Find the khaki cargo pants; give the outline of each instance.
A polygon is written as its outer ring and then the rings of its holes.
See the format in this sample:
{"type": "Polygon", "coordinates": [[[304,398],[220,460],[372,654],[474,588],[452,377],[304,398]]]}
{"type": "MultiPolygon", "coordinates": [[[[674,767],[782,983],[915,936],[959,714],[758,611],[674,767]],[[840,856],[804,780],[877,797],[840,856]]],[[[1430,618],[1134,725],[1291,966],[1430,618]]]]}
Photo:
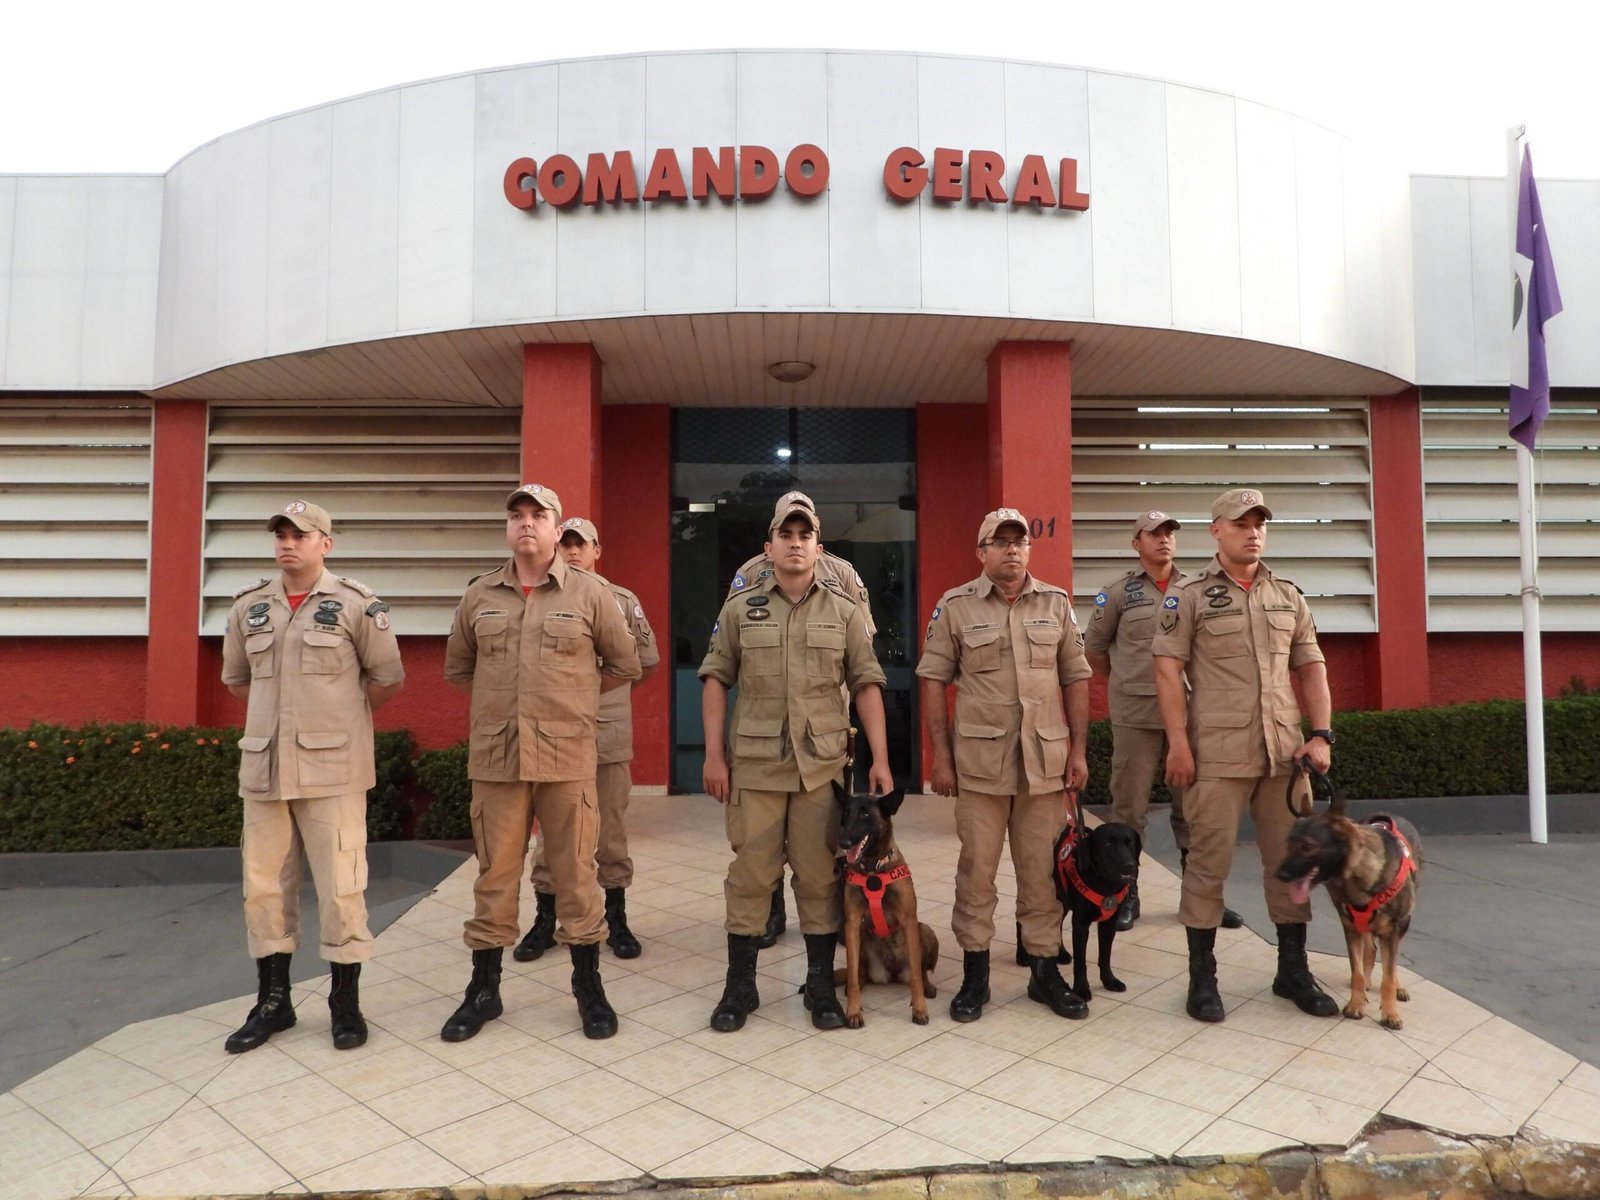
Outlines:
{"type": "Polygon", "coordinates": [[[1002,849],[1008,835],[1016,881],[1016,911],[1026,951],[1035,956],[1054,955],[1062,946],[1063,911],[1054,886],[1054,844],[1065,823],[1065,793],[997,795],[961,790],[955,804],[956,826],[961,848],[957,867],[951,928],[963,951],[986,951],[995,934],[994,915],[997,903],[996,880],[1002,849]]]}
{"type": "MultiPolygon", "coordinates": [[[[1190,848],[1183,878],[1179,914],[1181,923],[1189,928],[1206,929],[1219,927],[1222,918],[1224,885],[1230,870],[1241,817],[1247,807],[1254,823],[1263,873],[1263,887],[1270,919],[1276,924],[1309,922],[1310,903],[1298,904],[1291,898],[1288,885],[1277,880],[1275,873],[1287,853],[1287,836],[1294,819],[1285,802],[1288,775],[1253,778],[1200,778],[1186,791],[1185,806],[1190,825],[1190,848]]],[[[1309,784],[1302,775],[1296,786],[1296,805],[1303,811],[1309,811],[1309,784]]]]}
{"type": "Polygon", "coordinates": [[[364,894],[367,881],[366,840],[366,796],[365,791],[348,795],[283,801],[245,799],[241,842],[244,905],[249,953],[254,958],[296,951],[299,940],[299,896],[302,849],[311,868],[320,914],[319,953],[328,962],[357,963],[371,959],[372,945],[364,894]]]}
{"type": "MultiPolygon", "coordinates": [[[[1151,787],[1157,773],[1163,773],[1168,745],[1164,730],[1114,724],[1110,788],[1112,798],[1111,820],[1131,825],[1144,840],[1151,787]]],[[[1181,850],[1188,850],[1190,843],[1190,828],[1184,812],[1184,789],[1168,786],[1172,796],[1170,820],[1176,845],[1181,850]]]]}
{"type": "MultiPolygon", "coordinates": [[[[626,815],[631,794],[631,763],[622,762],[599,764],[596,782],[599,805],[599,827],[595,854],[598,886],[602,889],[629,887],[633,880],[633,864],[628,852],[626,815]]],[[[551,895],[556,889],[545,859],[545,852],[542,844],[530,854],[530,879],[537,891],[551,895]]]]}
{"type": "Polygon", "coordinates": [[[760,935],[765,931],[774,889],[781,880],[785,858],[791,865],[798,920],[803,934],[837,933],[842,916],[838,861],[835,853],[840,827],[839,806],[830,783],[809,791],[788,792],[733,788],[725,813],[727,836],[735,855],[725,881],[726,931],[737,935],[760,935]]]}
{"type": "Polygon", "coordinates": [[[538,817],[555,895],[558,920],[557,940],[564,944],[587,944],[600,941],[605,935],[603,896],[597,884],[594,858],[598,824],[596,789],[592,780],[530,783],[472,781],[471,821],[479,872],[474,884],[474,915],[465,923],[463,939],[472,950],[512,946],[519,938],[519,891],[533,818],[538,817]]]}

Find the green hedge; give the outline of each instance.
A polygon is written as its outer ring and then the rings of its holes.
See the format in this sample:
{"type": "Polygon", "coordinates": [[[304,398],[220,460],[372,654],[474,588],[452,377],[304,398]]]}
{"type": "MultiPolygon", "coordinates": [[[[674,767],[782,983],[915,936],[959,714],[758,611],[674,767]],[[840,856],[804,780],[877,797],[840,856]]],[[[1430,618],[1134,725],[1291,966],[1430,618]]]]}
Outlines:
{"type": "MultiPolygon", "coordinates": [[[[109,850],[228,846],[238,844],[242,805],[237,793],[238,730],[90,724],[77,729],[37,724],[25,730],[0,729],[0,852],[109,850]]],[[[1517,700],[1430,709],[1336,714],[1335,786],[1349,799],[1518,794],[1527,791],[1523,704],[1517,700]]],[[[368,831],[372,841],[407,836],[441,840],[471,837],[465,744],[415,755],[410,733],[398,731],[377,734],[377,785],[368,794],[368,831]]],[[[1600,694],[1571,694],[1545,703],[1547,782],[1550,793],[1600,793],[1600,694]]],[[[1108,721],[1091,724],[1088,750],[1091,778],[1084,802],[1107,804],[1112,737],[1108,721]]],[[[1152,799],[1167,801],[1166,787],[1153,780],[1152,799]]]]}
{"type": "MultiPolygon", "coordinates": [[[[37,723],[26,729],[0,729],[0,852],[81,851],[213,847],[239,844],[243,802],[238,795],[238,729],[158,728],[145,724],[91,724],[75,729],[37,723]]],[[[413,792],[412,737],[407,730],[377,735],[377,786],[368,793],[368,832],[373,841],[404,836],[413,792]]]]}
{"type": "MultiPolygon", "coordinates": [[[[1427,709],[1335,713],[1334,724],[1338,738],[1331,776],[1334,786],[1349,800],[1523,794],[1528,789],[1524,702],[1504,700],[1427,709]]],[[[1547,791],[1551,794],[1600,792],[1600,696],[1569,688],[1560,699],[1546,700],[1544,707],[1547,791]]],[[[1088,749],[1090,784],[1082,797],[1086,804],[1110,804],[1109,783],[1112,743],[1109,721],[1091,722],[1088,749]]],[[[1170,794],[1158,776],[1152,787],[1152,801],[1168,802],[1170,794]]]]}

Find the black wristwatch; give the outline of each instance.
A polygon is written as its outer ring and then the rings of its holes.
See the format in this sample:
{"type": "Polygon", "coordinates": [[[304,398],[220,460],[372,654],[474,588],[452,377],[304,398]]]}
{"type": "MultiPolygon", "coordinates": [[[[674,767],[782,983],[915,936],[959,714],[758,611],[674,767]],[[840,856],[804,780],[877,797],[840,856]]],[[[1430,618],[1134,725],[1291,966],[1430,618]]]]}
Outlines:
{"type": "Polygon", "coordinates": [[[1312,738],[1322,738],[1331,748],[1336,742],[1336,738],[1333,730],[1325,728],[1309,730],[1308,740],[1312,738]]]}

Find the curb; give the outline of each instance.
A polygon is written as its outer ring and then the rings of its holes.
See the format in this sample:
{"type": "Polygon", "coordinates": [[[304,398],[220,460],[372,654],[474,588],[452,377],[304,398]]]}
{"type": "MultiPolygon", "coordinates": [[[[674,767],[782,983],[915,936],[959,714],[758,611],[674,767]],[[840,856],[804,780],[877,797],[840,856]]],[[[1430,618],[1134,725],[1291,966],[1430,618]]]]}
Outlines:
{"type": "MultiPolygon", "coordinates": [[[[1456,1139],[1417,1128],[1392,1126],[1375,1130],[1345,1150],[1285,1149],[1268,1153],[1131,1165],[1107,1159],[1080,1165],[985,1169],[977,1167],[884,1175],[841,1172],[818,1176],[657,1182],[648,1176],[626,1181],[526,1186],[516,1185],[322,1192],[323,1200],[532,1200],[543,1197],[605,1196],[620,1200],[1149,1200],[1235,1200],[1441,1200],[1529,1196],[1545,1200],[1578,1200],[1600,1196],[1600,1146],[1547,1139],[1535,1133],[1495,1139],[1456,1139]]],[[[250,1197],[218,1195],[205,1200],[254,1200],[250,1197]]]]}

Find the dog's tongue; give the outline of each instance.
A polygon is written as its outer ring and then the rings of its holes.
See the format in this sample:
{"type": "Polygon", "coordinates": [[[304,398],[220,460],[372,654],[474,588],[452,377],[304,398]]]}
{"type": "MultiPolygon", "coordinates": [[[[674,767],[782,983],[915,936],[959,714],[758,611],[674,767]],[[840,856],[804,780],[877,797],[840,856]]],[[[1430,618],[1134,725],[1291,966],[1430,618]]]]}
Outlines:
{"type": "Polygon", "coordinates": [[[1288,884],[1291,896],[1296,903],[1309,903],[1311,890],[1315,883],[1318,872],[1314,870],[1288,884]]]}
{"type": "Polygon", "coordinates": [[[865,848],[866,840],[865,838],[848,848],[844,856],[848,865],[854,865],[858,862],[865,848]]]}

